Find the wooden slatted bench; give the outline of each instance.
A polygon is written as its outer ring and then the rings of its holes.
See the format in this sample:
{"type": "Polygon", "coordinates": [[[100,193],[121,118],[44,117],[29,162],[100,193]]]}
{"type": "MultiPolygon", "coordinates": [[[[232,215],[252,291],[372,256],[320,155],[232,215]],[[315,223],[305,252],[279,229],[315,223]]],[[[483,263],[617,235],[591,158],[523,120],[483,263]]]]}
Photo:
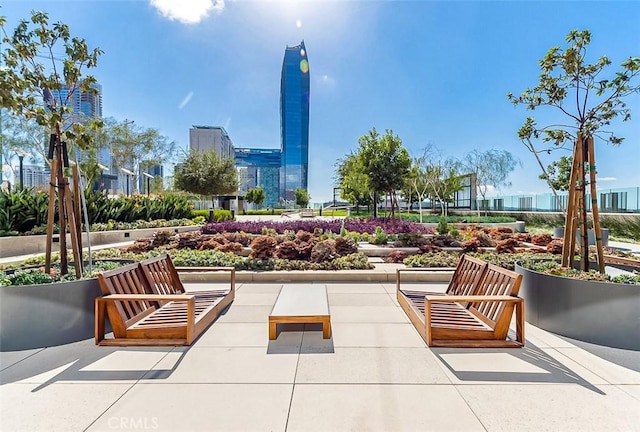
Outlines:
{"type": "Polygon", "coordinates": [[[331,337],[331,330],[330,315],[326,287],[326,285],[310,284],[308,285],[286,285],[282,287],[275,303],[269,316],[269,339],[274,341],[277,337],[277,324],[290,323],[322,323],[323,327],[323,338],[327,339],[331,337]]]}
{"type": "Polygon", "coordinates": [[[147,278],[151,283],[152,291],[157,294],[185,294],[186,292],[183,284],[179,276],[178,271],[183,272],[224,272],[229,273],[229,289],[200,291],[189,292],[199,298],[209,295],[225,295],[230,292],[233,301],[235,290],[236,269],[232,267],[175,267],[169,255],[165,254],[157,257],[148,259],[140,262],[141,267],[147,278]]]}
{"type": "Polygon", "coordinates": [[[524,343],[524,299],[517,297],[522,277],[516,273],[494,265],[485,263],[479,278],[477,266],[467,278],[457,274],[453,275],[473,283],[464,285],[462,290],[448,290],[446,295],[397,289],[397,297],[401,306],[427,344],[436,347],[522,347],[524,343]],[[516,312],[516,336],[514,340],[507,339],[514,308],[516,312]]]}
{"type": "Polygon", "coordinates": [[[114,345],[118,346],[135,345],[190,345],[220,314],[233,300],[235,291],[233,284],[227,289],[194,294],[184,293],[181,283],[176,288],[171,284],[178,275],[167,271],[151,270],[160,260],[153,262],[145,262],[132,264],[99,274],[98,279],[104,296],[95,300],[95,340],[97,345],[114,345]],[[109,318],[114,338],[105,338],[105,318],[109,318]],[[153,278],[148,277],[153,273],[153,278]]]}
{"type": "Polygon", "coordinates": [[[315,211],[312,209],[301,209],[299,213],[300,217],[315,217],[315,211]]]}

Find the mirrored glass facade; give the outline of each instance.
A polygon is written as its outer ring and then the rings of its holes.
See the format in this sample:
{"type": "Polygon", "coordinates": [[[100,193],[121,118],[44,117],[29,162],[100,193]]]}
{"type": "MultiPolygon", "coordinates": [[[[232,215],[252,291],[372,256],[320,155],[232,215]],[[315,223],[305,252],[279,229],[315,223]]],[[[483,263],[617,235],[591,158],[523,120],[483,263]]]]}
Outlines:
{"type": "Polygon", "coordinates": [[[273,208],[278,205],[279,197],[279,173],[281,165],[281,151],[277,149],[235,148],[235,163],[237,167],[246,167],[246,174],[242,176],[245,180],[245,184],[240,184],[240,189],[243,194],[248,190],[260,186],[265,192],[265,199],[261,207],[273,208]]]}
{"type": "Polygon", "coordinates": [[[295,201],[295,188],[308,189],[308,156],[309,134],[309,101],[310,89],[309,66],[305,45],[303,40],[299,45],[286,48],[282,67],[281,78],[280,112],[281,122],[281,153],[282,157],[280,181],[280,197],[288,201],[295,201]]]}

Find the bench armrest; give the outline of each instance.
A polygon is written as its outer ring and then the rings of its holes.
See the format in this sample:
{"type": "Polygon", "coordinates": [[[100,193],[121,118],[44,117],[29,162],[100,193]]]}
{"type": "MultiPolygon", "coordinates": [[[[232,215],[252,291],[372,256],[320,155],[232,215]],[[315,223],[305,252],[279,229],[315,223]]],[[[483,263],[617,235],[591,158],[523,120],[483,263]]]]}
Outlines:
{"type": "Polygon", "coordinates": [[[145,301],[189,301],[193,299],[195,300],[196,296],[188,294],[171,294],[167,295],[159,294],[112,294],[97,298],[96,300],[101,301],[132,301],[136,300],[145,301]]]}
{"type": "Polygon", "coordinates": [[[443,296],[425,295],[425,301],[430,302],[430,301],[437,302],[509,302],[522,302],[525,300],[519,297],[502,295],[497,296],[485,295],[447,295],[443,296]]]}

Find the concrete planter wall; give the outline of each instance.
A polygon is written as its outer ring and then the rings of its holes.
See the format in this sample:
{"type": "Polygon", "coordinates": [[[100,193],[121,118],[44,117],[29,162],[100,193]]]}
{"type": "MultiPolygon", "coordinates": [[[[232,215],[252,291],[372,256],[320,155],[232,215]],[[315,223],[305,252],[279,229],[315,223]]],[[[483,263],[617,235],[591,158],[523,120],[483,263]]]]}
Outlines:
{"type": "MultiPolygon", "coordinates": [[[[178,233],[201,230],[201,226],[182,226],[178,227],[146,228],[144,229],[128,230],[100,231],[90,233],[92,246],[125,242],[143,238],[149,238],[157,231],[169,230],[178,233]]],[[[35,235],[33,236],[24,236],[0,237],[0,258],[30,254],[46,253],[46,235],[35,235]]],[[[59,235],[54,235],[53,251],[59,251],[59,235]]],[[[82,239],[84,246],[87,246],[87,234],[83,232],[82,239]]],[[[68,233],[67,238],[68,245],[70,245],[70,236],[68,233]]]]}
{"type": "MultiPolygon", "coordinates": [[[[521,221],[514,222],[494,223],[467,223],[455,222],[448,224],[451,226],[456,226],[459,230],[464,228],[469,225],[476,225],[484,227],[492,228],[503,227],[507,227],[511,228],[515,232],[525,232],[525,222],[521,221]]],[[[437,229],[438,223],[424,223],[421,225],[431,228],[435,231],[437,229]]]]}
{"type": "Polygon", "coordinates": [[[46,347],[69,343],[94,337],[94,300],[102,294],[97,279],[87,279],[78,281],[50,284],[0,287],[0,351],[11,351],[46,347]]]}
{"type": "MultiPolygon", "coordinates": [[[[601,237],[603,246],[608,246],[609,228],[601,228],[601,237]]],[[[556,238],[564,237],[565,227],[554,227],[553,230],[553,237],[556,238]]],[[[596,245],[594,234],[594,230],[589,228],[588,233],[588,239],[589,245],[596,245]]],[[[579,242],[580,240],[579,236],[577,236],[576,241],[579,242]]]]}
{"type": "Polygon", "coordinates": [[[600,345],[633,350],[640,350],[640,285],[617,284],[594,281],[586,281],[545,274],[526,269],[516,264],[516,272],[523,275],[521,290],[519,295],[525,299],[525,320],[538,327],[551,332],[572,338],[600,345]]]}

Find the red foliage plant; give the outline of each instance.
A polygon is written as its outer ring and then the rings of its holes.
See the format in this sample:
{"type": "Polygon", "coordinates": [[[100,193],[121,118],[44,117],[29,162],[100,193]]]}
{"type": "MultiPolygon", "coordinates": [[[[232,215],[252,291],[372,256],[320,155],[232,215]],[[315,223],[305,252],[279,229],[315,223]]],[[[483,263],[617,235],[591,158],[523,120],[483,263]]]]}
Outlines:
{"type": "Polygon", "coordinates": [[[531,243],[538,246],[545,246],[551,242],[553,237],[549,234],[544,233],[546,234],[537,234],[533,235],[531,239],[531,243]]]}
{"type": "Polygon", "coordinates": [[[404,260],[408,255],[406,252],[398,250],[392,250],[383,260],[388,263],[402,263],[404,260]]]}

